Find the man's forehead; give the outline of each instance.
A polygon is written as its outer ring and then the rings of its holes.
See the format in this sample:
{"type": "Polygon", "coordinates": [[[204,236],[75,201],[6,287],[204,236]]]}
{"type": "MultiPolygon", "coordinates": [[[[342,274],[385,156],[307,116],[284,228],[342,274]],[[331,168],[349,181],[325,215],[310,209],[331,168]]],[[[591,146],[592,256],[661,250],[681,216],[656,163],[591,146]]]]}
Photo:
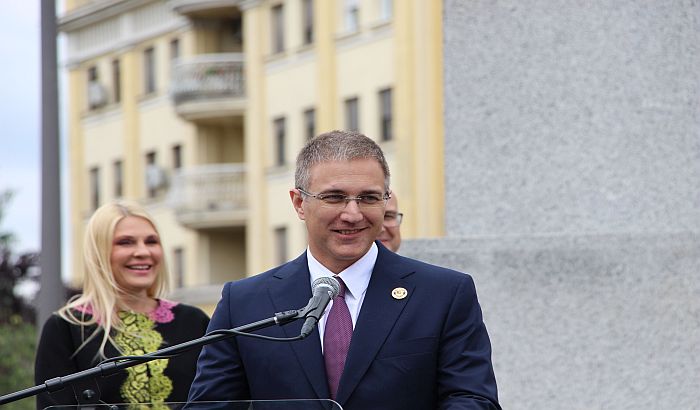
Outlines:
{"type": "Polygon", "coordinates": [[[330,174],[338,173],[347,174],[349,179],[366,177],[371,178],[380,178],[383,184],[384,176],[384,172],[380,164],[376,159],[370,158],[360,158],[349,160],[340,160],[324,161],[314,164],[310,169],[310,182],[313,183],[314,179],[323,179],[330,174]]]}
{"type": "Polygon", "coordinates": [[[380,162],[376,158],[370,157],[357,157],[359,158],[345,159],[334,159],[322,160],[312,165],[311,169],[319,167],[325,167],[337,165],[342,165],[362,163],[374,163],[381,169],[380,162]]]}

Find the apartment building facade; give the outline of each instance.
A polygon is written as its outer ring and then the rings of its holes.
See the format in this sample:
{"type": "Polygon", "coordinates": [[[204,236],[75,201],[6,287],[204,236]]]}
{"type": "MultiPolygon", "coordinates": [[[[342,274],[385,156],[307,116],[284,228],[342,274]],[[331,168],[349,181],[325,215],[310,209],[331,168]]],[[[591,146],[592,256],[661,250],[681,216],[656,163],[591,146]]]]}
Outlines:
{"type": "Polygon", "coordinates": [[[258,273],[299,255],[306,247],[305,229],[294,213],[287,193],[293,185],[295,155],[310,137],[332,129],[356,129],[375,139],[386,152],[392,172],[392,187],[399,194],[401,209],[407,216],[401,231],[406,238],[443,236],[444,229],[443,137],[442,120],[442,2],[370,0],[67,0],[58,24],[66,39],[67,51],[62,60],[67,71],[67,94],[70,195],[71,277],[79,284],[82,268],[82,238],[87,219],[99,205],[116,198],[130,198],[144,203],[157,220],[175,286],[175,298],[209,308],[217,301],[221,284],[258,273]]]}

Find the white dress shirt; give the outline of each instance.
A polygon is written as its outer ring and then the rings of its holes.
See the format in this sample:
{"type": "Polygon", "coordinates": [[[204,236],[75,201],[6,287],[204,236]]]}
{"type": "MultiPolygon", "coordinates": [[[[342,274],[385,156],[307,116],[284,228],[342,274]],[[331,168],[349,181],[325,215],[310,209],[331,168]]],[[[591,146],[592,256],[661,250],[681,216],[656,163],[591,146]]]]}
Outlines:
{"type": "MultiPolygon", "coordinates": [[[[337,275],[343,280],[346,286],[345,300],[351,316],[354,329],[366,292],[377,257],[378,253],[377,243],[373,243],[367,253],[354,263],[337,275]]],[[[311,283],[321,277],[337,276],[314,258],[310,250],[307,247],[307,257],[310,274],[311,283]]],[[[328,313],[332,306],[332,300],[324,312],[318,324],[322,350],[323,350],[324,331],[328,313]]]]}

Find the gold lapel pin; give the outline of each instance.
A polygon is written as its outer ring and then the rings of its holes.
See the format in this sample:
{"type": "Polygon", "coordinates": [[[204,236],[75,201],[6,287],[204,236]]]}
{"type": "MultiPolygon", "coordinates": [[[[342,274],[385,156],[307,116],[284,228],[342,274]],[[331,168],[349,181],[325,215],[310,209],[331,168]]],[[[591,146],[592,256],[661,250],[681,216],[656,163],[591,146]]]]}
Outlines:
{"type": "Polygon", "coordinates": [[[406,289],[402,287],[398,287],[393,289],[391,294],[393,298],[399,300],[404,299],[407,295],[408,293],[406,289]]]}

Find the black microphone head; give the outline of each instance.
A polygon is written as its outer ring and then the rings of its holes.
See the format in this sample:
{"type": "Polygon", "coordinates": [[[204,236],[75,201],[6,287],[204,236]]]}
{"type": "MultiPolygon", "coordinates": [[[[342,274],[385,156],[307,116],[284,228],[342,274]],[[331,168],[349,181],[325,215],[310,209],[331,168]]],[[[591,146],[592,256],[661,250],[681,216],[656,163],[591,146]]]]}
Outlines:
{"type": "Polygon", "coordinates": [[[321,277],[313,281],[312,286],[312,294],[320,287],[325,290],[331,293],[331,298],[335,298],[339,294],[340,290],[340,285],[337,279],[330,277],[321,277]]]}

